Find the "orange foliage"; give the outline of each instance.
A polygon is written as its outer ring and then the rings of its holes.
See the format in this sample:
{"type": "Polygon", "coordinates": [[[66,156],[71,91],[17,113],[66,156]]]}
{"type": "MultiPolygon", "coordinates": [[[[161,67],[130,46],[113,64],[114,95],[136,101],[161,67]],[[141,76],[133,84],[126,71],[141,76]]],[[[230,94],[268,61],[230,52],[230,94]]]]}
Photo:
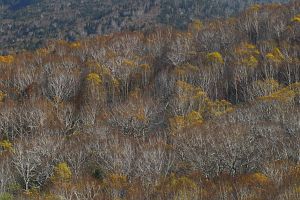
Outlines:
{"type": "Polygon", "coordinates": [[[13,63],[14,59],[15,58],[11,55],[7,55],[9,56],[0,56],[0,63],[4,63],[9,64],[13,63]]]}

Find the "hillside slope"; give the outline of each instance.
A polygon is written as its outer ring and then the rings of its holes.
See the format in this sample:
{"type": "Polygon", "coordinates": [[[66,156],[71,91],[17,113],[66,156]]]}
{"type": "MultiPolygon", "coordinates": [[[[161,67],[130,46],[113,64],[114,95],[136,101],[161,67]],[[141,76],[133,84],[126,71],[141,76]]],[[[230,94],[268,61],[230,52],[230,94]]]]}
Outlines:
{"type": "Polygon", "coordinates": [[[63,39],[71,41],[90,35],[111,33],[126,30],[146,30],[162,24],[171,25],[180,28],[185,28],[190,21],[196,18],[207,18],[223,16],[230,16],[242,10],[247,6],[254,3],[277,2],[286,2],[289,0],[239,0],[235,1],[229,0],[216,0],[212,1],[202,0],[137,0],[100,0],[102,1],[94,0],[67,0],[63,1],[59,0],[0,0],[0,50],[10,50],[16,48],[19,50],[24,49],[34,49],[45,43],[46,39],[63,39]]]}
{"type": "Polygon", "coordinates": [[[300,19],[300,1],[293,4],[252,6],[235,17],[210,20],[194,20],[185,31],[167,27],[155,29],[151,32],[131,31],[91,37],[72,42],[61,40],[53,41],[35,51],[19,52],[0,57],[0,199],[33,200],[39,199],[48,200],[64,199],[75,200],[169,200],[181,199],[198,200],[300,200],[300,19]]]}

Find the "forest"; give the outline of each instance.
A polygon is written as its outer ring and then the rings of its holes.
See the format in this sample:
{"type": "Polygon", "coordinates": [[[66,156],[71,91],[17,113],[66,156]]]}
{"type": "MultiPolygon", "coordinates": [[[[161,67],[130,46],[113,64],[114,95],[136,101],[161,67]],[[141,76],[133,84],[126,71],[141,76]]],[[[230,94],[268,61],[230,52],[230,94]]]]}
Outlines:
{"type": "Polygon", "coordinates": [[[272,2],[285,3],[290,0],[79,0],[0,0],[0,55],[9,52],[13,52],[27,50],[34,50],[45,45],[48,40],[55,40],[60,39],[68,41],[73,41],[80,40],[89,36],[108,34],[115,32],[126,31],[143,31],[152,30],[156,27],[168,25],[184,30],[193,19],[201,19],[233,16],[245,9],[248,6],[257,3],[268,3],[272,2]]]}
{"type": "Polygon", "coordinates": [[[294,1],[286,4],[254,4],[233,17],[192,20],[185,29],[178,29],[171,26],[164,26],[146,31],[126,31],[90,37],[75,41],[54,40],[33,51],[24,51],[0,56],[0,200],[24,199],[51,200],[239,200],[300,200],[300,1],[294,1]]]}

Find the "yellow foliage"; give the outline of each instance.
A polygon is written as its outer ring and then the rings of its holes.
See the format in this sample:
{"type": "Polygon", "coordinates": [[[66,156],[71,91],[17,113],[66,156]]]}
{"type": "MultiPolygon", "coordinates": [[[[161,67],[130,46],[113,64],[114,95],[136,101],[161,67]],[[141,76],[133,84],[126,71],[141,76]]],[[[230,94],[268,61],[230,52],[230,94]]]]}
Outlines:
{"type": "Polygon", "coordinates": [[[101,66],[99,63],[99,67],[101,67],[102,73],[104,75],[110,76],[111,74],[111,72],[109,68],[104,66],[101,66]]]}
{"type": "Polygon", "coordinates": [[[211,52],[213,53],[208,53],[207,56],[208,60],[213,63],[218,63],[223,64],[224,62],[222,55],[218,52],[211,52]]]}
{"type": "Polygon", "coordinates": [[[275,60],[276,59],[274,55],[271,53],[269,53],[265,56],[270,60],[275,60]]]}
{"type": "Polygon", "coordinates": [[[260,96],[263,96],[268,95],[272,93],[277,91],[280,87],[280,85],[277,80],[272,79],[269,79],[265,80],[259,80],[252,83],[254,91],[255,92],[259,94],[256,96],[255,94],[255,97],[260,96]]]}
{"type": "Polygon", "coordinates": [[[118,87],[120,86],[120,81],[118,79],[114,78],[113,77],[112,82],[113,86],[117,88],[118,87]]]}
{"type": "Polygon", "coordinates": [[[293,102],[296,96],[299,95],[300,95],[300,83],[298,82],[296,83],[294,83],[273,93],[267,96],[262,97],[260,98],[261,100],[270,101],[279,101],[287,103],[289,102],[293,102]]]}
{"type": "Polygon", "coordinates": [[[253,68],[257,67],[258,63],[258,60],[253,56],[252,56],[242,59],[241,64],[249,67],[253,67],[253,68]]]}
{"type": "Polygon", "coordinates": [[[6,96],[7,96],[4,92],[0,91],[0,102],[3,102],[6,96]]]}
{"type": "Polygon", "coordinates": [[[7,140],[3,140],[1,141],[0,142],[0,146],[6,151],[12,151],[13,150],[13,146],[11,142],[7,140]]]}
{"type": "Polygon", "coordinates": [[[89,74],[88,75],[86,79],[87,79],[87,80],[97,84],[101,84],[102,82],[100,75],[99,75],[96,73],[91,73],[89,74]]]}
{"type": "Polygon", "coordinates": [[[256,12],[260,10],[261,9],[261,5],[257,4],[252,5],[249,9],[251,11],[255,11],[256,12]]]}
{"type": "Polygon", "coordinates": [[[175,96],[175,100],[177,103],[177,105],[190,105],[192,109],[196,110],[197,111],[202,111],[205,106],[208,99],[206,92],[204,92],[202,88],[194,86],[190,84],[183,81],[178,81],[176,82],[177,96],[175,96]]]}
{"type": "Polygon", "coordinates": [[[203,99],[205,102],[207,99],[207,93],[205,92],[201,89],[197,88],[194,96],[192,97],[197,100],[203,99]]]}
{"type": "Polygon", "coordinates": [[[179,96],[182,97],[188,97],[195,98],[206,97],[207,94],[199,87],[196,87],[190,84],[183,81],[177,81],[176,84],[178,91],[179,96]]]}
{"type": "Polygon", "coordinates": [[[293,17],[291,21],[293,22],[300,23],[300,14],[296,15],[294,18],[293,17]]]}
{"type": "Polygon", "coordinates": [[[171,129],[174,130],[179,130],[188,127],[196,125],[201,125],[203,122],[203,118],[201,114],[199,112],[195,111],[192,111],[185,116],[176,116],[172,118],[169,119],[171,129]]]}
{"type": "Polygon", "coordinates": [[[278,63],[282,62],[284,60],[284,56],[280,50],[279,48],[275,48],[274,50],[273,48],[273,51],[267,54],[266,57],[267,59],[273,62],[278,63]]]}
{"type": "Polygon", "coordinates": [[[188,125],[190,126],[191,125],[198,125],[203,123],[203,118],[199,112],[193,111],[191,112],[185,117],[185,121],[186,120],[188,125]]]}
{"type": "Polygon", "coordinates": [[[284,55],[282,53],[279,48],[275,48],[273,51],[273,54],[277,57],[281,59],[284,59],[284,55]]]}
{"type": "Polygon", "coordinates": [[[240,65],[244,65],[248,67],[257,67],[258,63],[258,62],[257,56],[259,55],[259,51],[257,50],[256,46],[248,43],[243,43],[237,48],[236,48],[235,52],[240,58],[239,63],[240,65]]]}
{"type": "Polygon", "coordinates": [[[183,81],[177,81],[176,84],[179,91],[179,94],[183,97],[185,96],[190,98],[197,99],[202,98],[206,98],[207,94],[199,87],[196,87],[183,81]]]}
{"type": "Polygon", "coordinates": [[[14,57],[11,55],[7,55],[9,56],[0,56],[0,63],[3,63],[10,64],[14,61],[14,57]]]}
{"type": "Polygon", "coordinates": [[[277,100],[275,101],[288,102],[293,102],[296,96],[296,95],[300,95],[300,83],[298,82],[291,84],[291,85],[281,89],[267,96],[262,97],[260,98],[261,100],[272,101],[277,100]]]}
{"type": "Polygon", "coordinates": [[[147,116],[146,118],[145,113],[143,109],[139,109],[135,116],[137,120],[145,122],[147,121],[147,116]]]}
{"type": "Polygon", "coordinates": [[[80,48],[81,46],[81,44],[78,40],[77,42],[73,42],[68,45],[72,48],[80,48]]]}
{"type": "Polygon", "coordinates": [[[285,88],[283,89],[271,94],[272,95],[265,96],[260,98],[260,99],[265,100],[276,100],[286,102],[288,102],[295,98],[295,92],[287,88],[285,88]]]}
{"type": "Polygon", "coordinates": [[[67,181],[71,179],[72,175],[72,174],[71,170],[67,164],[68,163],[63,162],[61,163],[59,163],[54,169],[54,174],[52,178],[55,181],[67,181]]]}

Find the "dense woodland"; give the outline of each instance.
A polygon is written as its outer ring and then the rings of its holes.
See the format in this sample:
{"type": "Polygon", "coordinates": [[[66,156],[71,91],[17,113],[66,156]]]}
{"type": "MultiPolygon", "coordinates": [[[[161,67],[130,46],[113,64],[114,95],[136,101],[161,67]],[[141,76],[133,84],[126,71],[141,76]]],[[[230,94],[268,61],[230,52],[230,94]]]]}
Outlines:
{"type": "Polygon", "coordinates": [[[173,28],[160,28],[146,32],[125,32],[89,38],[74,42],[61,40],[49,43],[36,51],[0,56],[0,150],[0,199],[91,200],[127,199],[132,200],[270,200],[296,200],[300,198],[300,3],[253,5],[235,17],[223,19],[195,20],[183,31],[173,28]]]}
{"type": "Polygon", "coordinates": [[[255,3],[281,2],[282,3],[290,1],[288,0],[0,0],[0,53],[4,54],[8,51],[10,52],[21,51],[25,49],[33,50],[44,45],[48,39],[62,39],[68,41],[73,41],[93,35],[124,31],[144,31],[151,30],[155,27],[167,25],[171,25],[177,28],[185,29],[190,21],[194,19],[201,19],[235,15],[246,7],[255,3]]]}

